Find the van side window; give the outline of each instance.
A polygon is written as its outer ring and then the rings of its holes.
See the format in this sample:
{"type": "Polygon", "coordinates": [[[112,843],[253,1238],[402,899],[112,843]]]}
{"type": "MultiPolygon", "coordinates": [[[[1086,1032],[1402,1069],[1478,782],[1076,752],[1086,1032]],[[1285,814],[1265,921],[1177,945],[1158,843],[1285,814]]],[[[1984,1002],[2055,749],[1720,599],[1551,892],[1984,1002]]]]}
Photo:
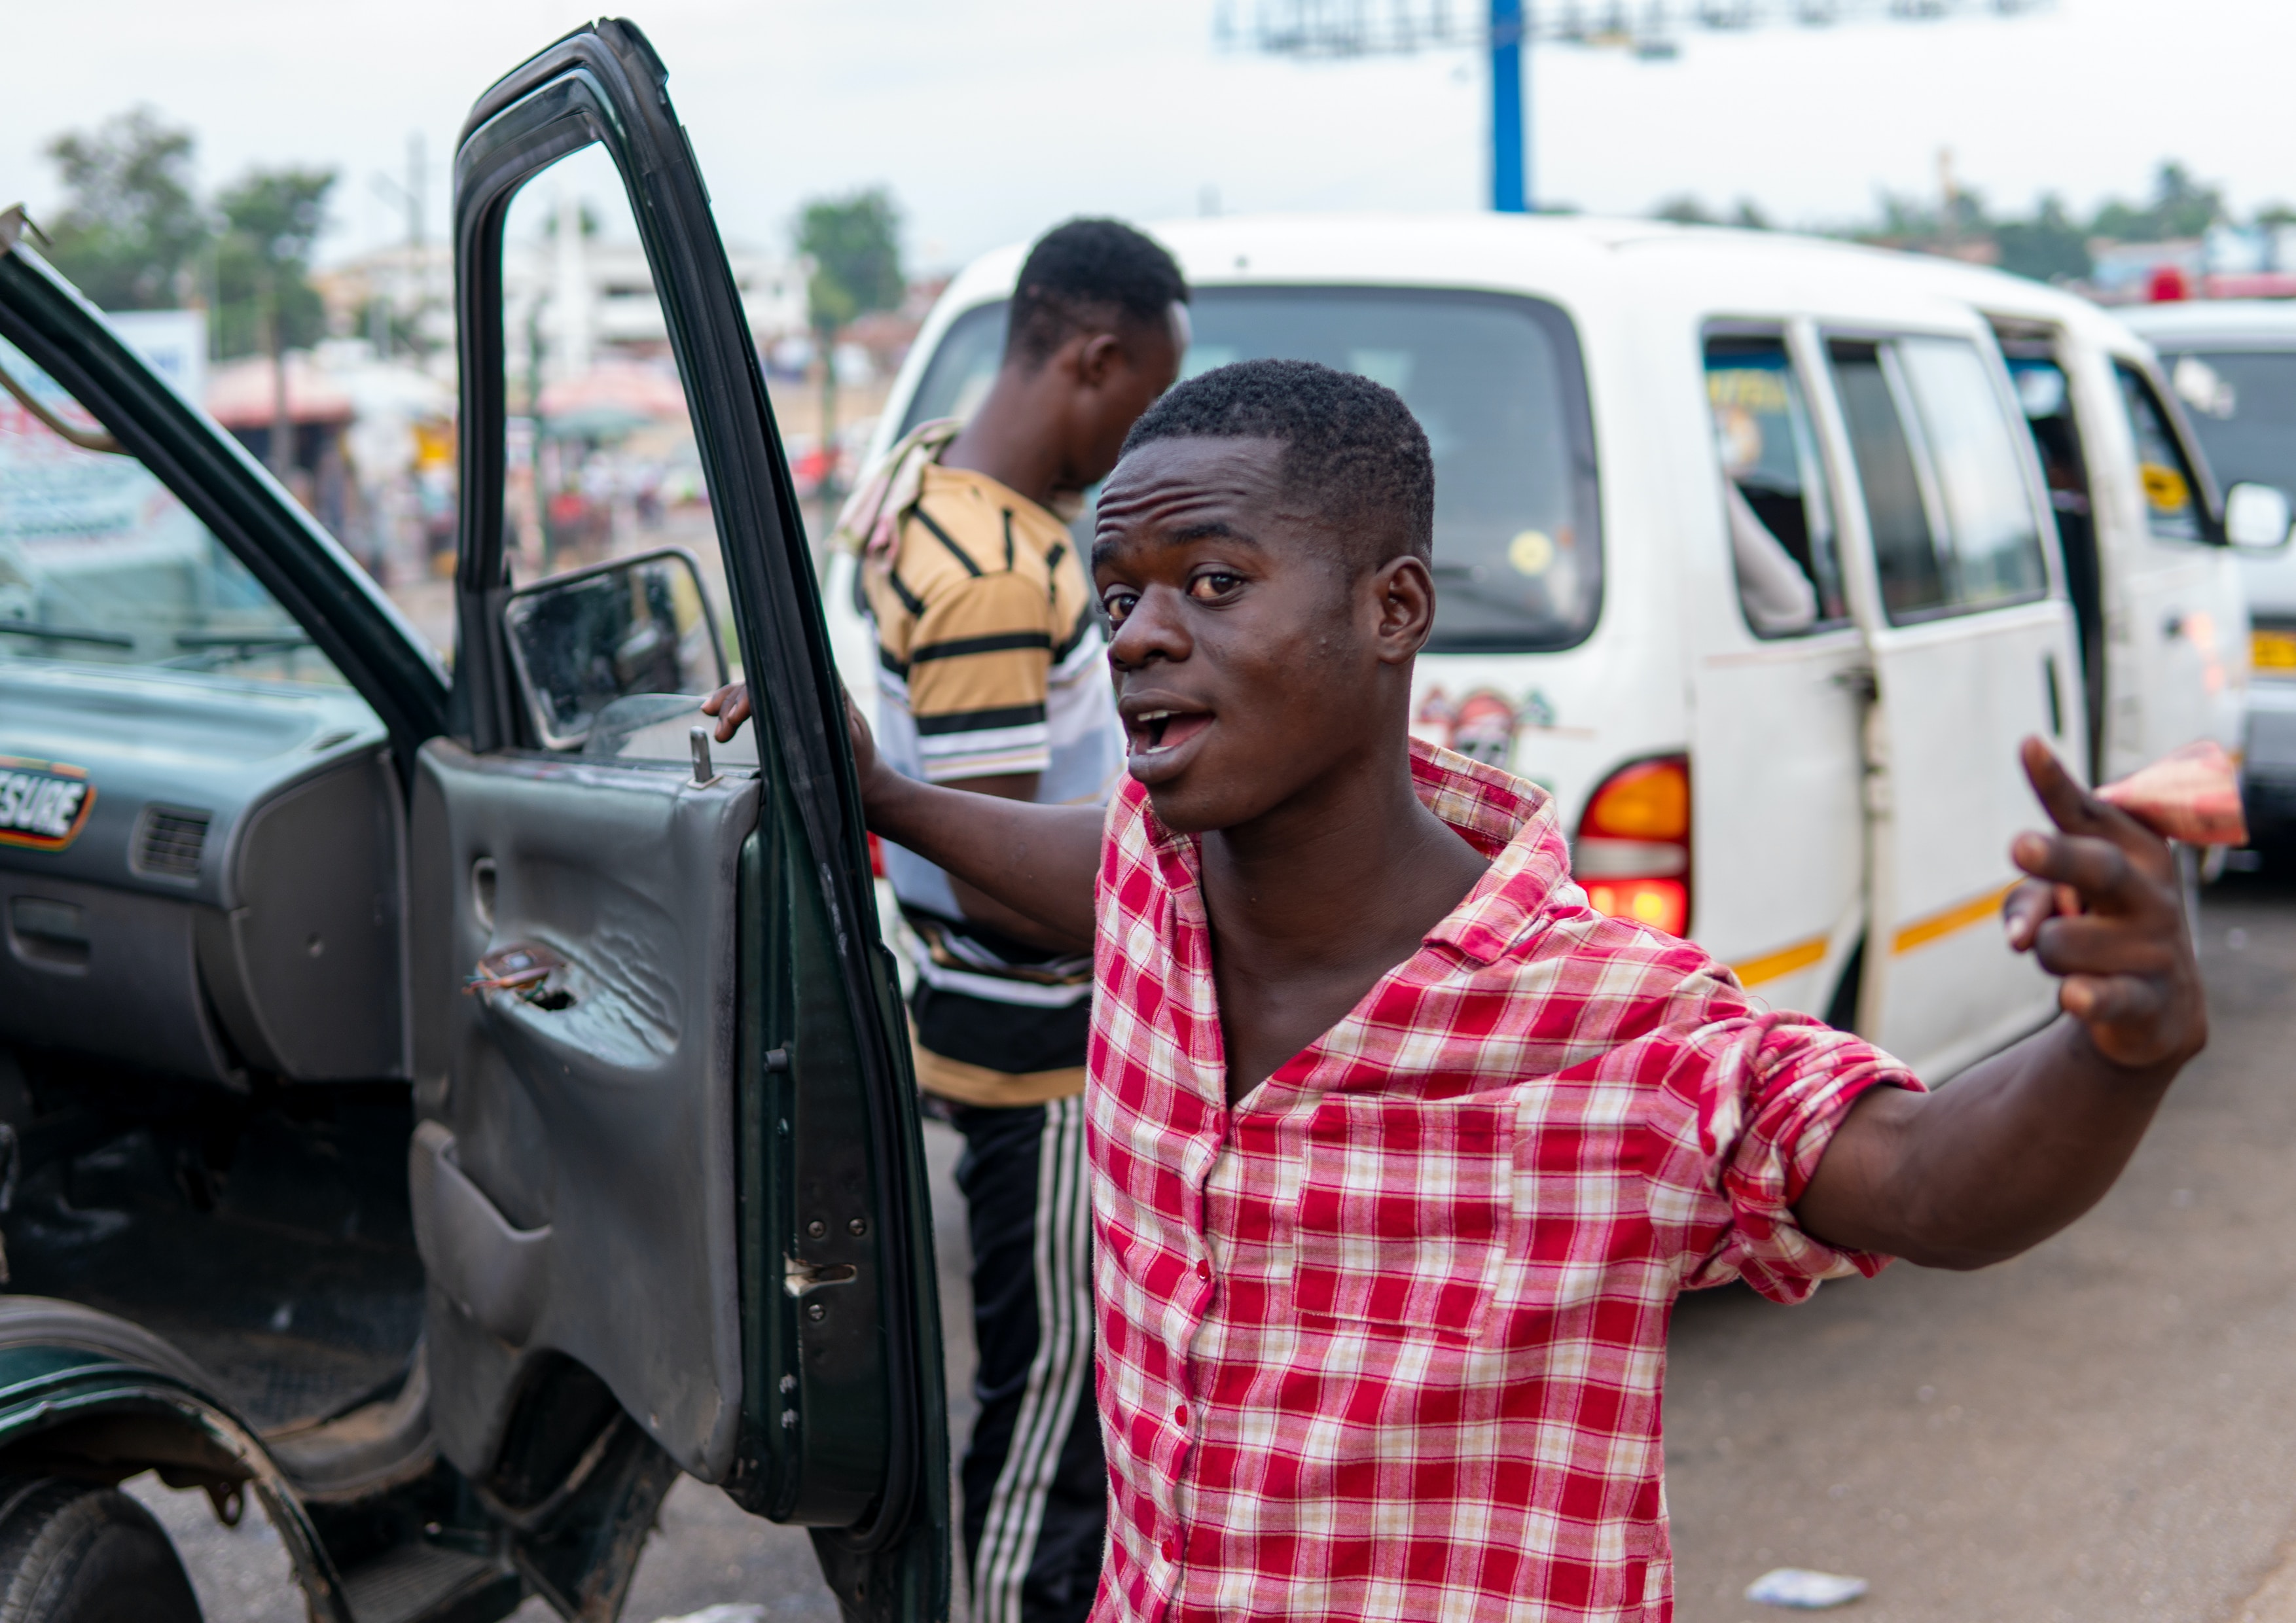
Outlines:
{"type": "Polygon", "coordinates": [[[2006,404],[1978,348],[1960,339],[1909,338],[1884,346],[1838,343],[1833,347],[1837,381],[1867,501],[1886,612],[1894,623],[2029,601],[2046,594],[2047,577],[2039,521],[2006,404]]]}
{"type": "Polygon", "coordinates": [[[1742,609],[1751,629],[1762,636],[1791,635],[1846,622],[1849,614],[1841,581],[1835,518],[1805,397],[1782,336],[1717,334],[1706,340],[1706,386],[1723,475],[1723,493],[1742,609]]]}
{"type": "Polygon", "coordinates": [[[1910,446],[1877,345],[1836,343],[1831,347],[1836,392],[1841,402],[1863,492],[1885,610],[1893,621],[1938,611],[1948,602],[1910,446]]]}
{"type": "Polygon", "coordinates": [[[2114,368],[2136,447],[2149,529],[2155,539],[2198,543],[2205,539],[2196,508],[2193,472],[2149,381],[2135,368],[2117,361],[2114,368]]]}

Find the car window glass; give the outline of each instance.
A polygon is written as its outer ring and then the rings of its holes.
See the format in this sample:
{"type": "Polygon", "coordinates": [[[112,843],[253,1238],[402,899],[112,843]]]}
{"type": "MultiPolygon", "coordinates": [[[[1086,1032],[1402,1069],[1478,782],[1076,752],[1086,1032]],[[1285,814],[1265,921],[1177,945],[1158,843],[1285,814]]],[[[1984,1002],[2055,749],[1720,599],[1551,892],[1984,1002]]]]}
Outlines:
{"type": "Polygon", "coordinates": [[[2245,352],[2163,352],[2171,387],[2185,406],[2188,422],[2221,486],[2251,481],[2272,485],[2296,496],[2296,350],[2245,352]]]}
{"type": "Polygon", "coordinates": [[[341,685],[340,675],[292,619],[205,525],[139,459],[113,448],[102,426],[64,389],[12,345],[0,340],[0,371],[23,392],[0,391],[0,662],[53,661],[139,667],[226,680],[341,685]]]}
{"type": "MultiPolygon", "coordinates": [[[[687,397],[624,183],[604,147],[591,145],[558,160],[525,182],[507,209],[503,239],[502,299],[505,406],[504,519],[514,578],[524,584],[669,546],[692,553],[715,614],[727,602],[723,561],[687,397]]],[[[575,635],[577,621],[562,616],[528,628],[532,635],[575,635]]],[[[529,650],[537,660],[587,658],[586,650],[529,650]]],[[[720,619],[719,638],[729,652],[736,645],[730,624],[720,619]]]]}
{"type": "Polygon", "coordinates": [[[2149,382],[2134,368],[2116,362],[2115,372],[2136,450],[2149,529],[2157,539],[2193,542],[2204,540],[2194,496],[2193,473],[2149,382]]]}
{"type": "Polygon", "coordinates": [[[2053,356],[2012,355],[2006,359],[2014,391],[2041,464],[2053,510],[2061,516],[2086,517],[2089,512],[2087,470],[2072,408],[2069,377],[2053,356]]]}
{"type": "Polygon", "coordinates": [[[1831,347],[1835,387],[1849,432],[1866,512],[1885,611],[1893,621],[1936,611],[1949,602],[1910,443],[1877,346],[1838,343],[1831,347]]]}
{"type": "MultiPolygon", "coordinates": [[[[1190,313],[1193,334],[1185,376],[1238,360],[1271,357],[1308,359],[1370,377],[1398,391],[1427,432],[1436,465],[1435,561],[1439,602],[1431,648],[1538,649],[1568,647],[1591,631],[1601,602],[1602,556],[1591,427],[1575,332],[1559,309],[1530,299],[1425,290],[1347,288],[1208,288],[1196,291],[1190,313]]],[[[1004,309],[1001,303],[979,307],[954,322],[927,367],[901,426],[967,412],[985,393],[1001,355],[1004,309]]]]}
{"type": "Polygon", "coordinates": [[[1754,630],[1764,635],[1784,635],[1841,623],[1847,619],[1833,513],[1803,390],[1781,336],[1710,337],[1706,346],[1706,383],[1723,475],[1736,499],[1729,502],[1727,516],[1742,609],[1754,630]]]}
{"type": "Polygon", "coordinates": [[[1947,574],[1955,607],[1979,608],[2032,599],[2046,591],[2047,578],[2038,516],[2018,444],[2021,425],[2012,418],[1992,370],[1975,345],[1960,340],[1921,338],[1901,340],[1896,351],[1918,412],[1922,439],[1944,508],[1947,574]]]}

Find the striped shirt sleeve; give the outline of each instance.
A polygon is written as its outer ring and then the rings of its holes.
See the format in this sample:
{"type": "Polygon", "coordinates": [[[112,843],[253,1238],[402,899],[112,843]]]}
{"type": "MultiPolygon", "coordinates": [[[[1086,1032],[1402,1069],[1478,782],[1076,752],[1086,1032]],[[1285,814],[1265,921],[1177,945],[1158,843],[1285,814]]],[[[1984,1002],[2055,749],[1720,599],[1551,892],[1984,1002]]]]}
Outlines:
{"type": "Polygon", "coordinates": [[[1050,763],[1046,702],[1053,652],[1052,610],[1044,589],[1020,574],[1001,570],[952,581],[931,596],[916,623],[907,654],[907,688],[924,777],[937,783],[996,775],[1044,771],[1050,763]]]}

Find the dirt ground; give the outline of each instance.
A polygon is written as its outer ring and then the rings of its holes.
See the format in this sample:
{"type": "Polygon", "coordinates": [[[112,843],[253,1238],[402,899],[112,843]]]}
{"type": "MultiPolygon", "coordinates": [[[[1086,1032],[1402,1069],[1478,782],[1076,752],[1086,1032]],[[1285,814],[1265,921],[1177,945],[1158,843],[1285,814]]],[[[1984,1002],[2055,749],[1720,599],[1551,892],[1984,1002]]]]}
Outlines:
{"type": "MultiPolygon", "coordinates": [[[[1742,1600],[1745,1585],[1771,1566],[1804,1566],[1866,1578],[1872,1592],[1841,1615],[1881,1623],[2296,1623],[2296,888],[2236,879],[2209,894],[2202,949],[2214,1022],[2210,1050],[2180,1083],[2128,1174],[2095,1214],[2023,1258],[1974,1276],[1893,1266],[1875,1281],[1830,1283],[1809,1306],[1780,1310],[1736,1288],[1686,1298],[1675,1320],[1669,1392],[1669,1473],[1681,1623],[1743,1623],[1790,1616],[1742,1600]]],[[[803,1535],[747,1518],[713,1490],[685,1481],[672,1495],[639,1570],[625,1618],[641,1623],[710,1611],[709,1623],[835,1617],[803,1535]]],[[[201,1497],[144,1486],[185,1550],[211,1623],[296,1623],[276,1540],[253,1519],[235,1534],[217,1529],[201,1497]]],[[[965,1247],[953,1187],[954,1135],[930,1123],[953,1405],[961,1437],[971,1407],[965,1247]]],[[[552,1614],[530,1601],[517,1623],[543,1623],[552,1614]]]]}

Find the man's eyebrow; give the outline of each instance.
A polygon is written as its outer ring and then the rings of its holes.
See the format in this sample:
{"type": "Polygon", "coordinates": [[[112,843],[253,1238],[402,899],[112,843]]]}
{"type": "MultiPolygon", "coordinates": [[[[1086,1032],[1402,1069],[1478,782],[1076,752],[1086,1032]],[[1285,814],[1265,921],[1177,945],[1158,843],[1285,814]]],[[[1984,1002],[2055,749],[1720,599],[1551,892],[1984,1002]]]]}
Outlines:
{"type": "Polygon", "coordinates": [[[1255,537],[1223,521],[1212,520],[1181,527],[1169,533],[1164,539],[1166,545],[1176,545],[1210,538],[1223,538],[1236,541],[1255,548],[1260,545],[1255,537]]]}
{"type": "MultiPolygon", "coordinates": [[[[1264,550],[1263,544],[1253,535],[1220,520],[1208,520],[1181,526],[1160,537],[1156,544],[1165,546],[1180,545],[1204,539],[1217,538],[1230,540],[1254,550],[1264,550]]],[[[1090,553],[1091,562],[1095,569],[1116,551],[1119,544],[1114,541],[1095,539],[1090,553]]]]}

